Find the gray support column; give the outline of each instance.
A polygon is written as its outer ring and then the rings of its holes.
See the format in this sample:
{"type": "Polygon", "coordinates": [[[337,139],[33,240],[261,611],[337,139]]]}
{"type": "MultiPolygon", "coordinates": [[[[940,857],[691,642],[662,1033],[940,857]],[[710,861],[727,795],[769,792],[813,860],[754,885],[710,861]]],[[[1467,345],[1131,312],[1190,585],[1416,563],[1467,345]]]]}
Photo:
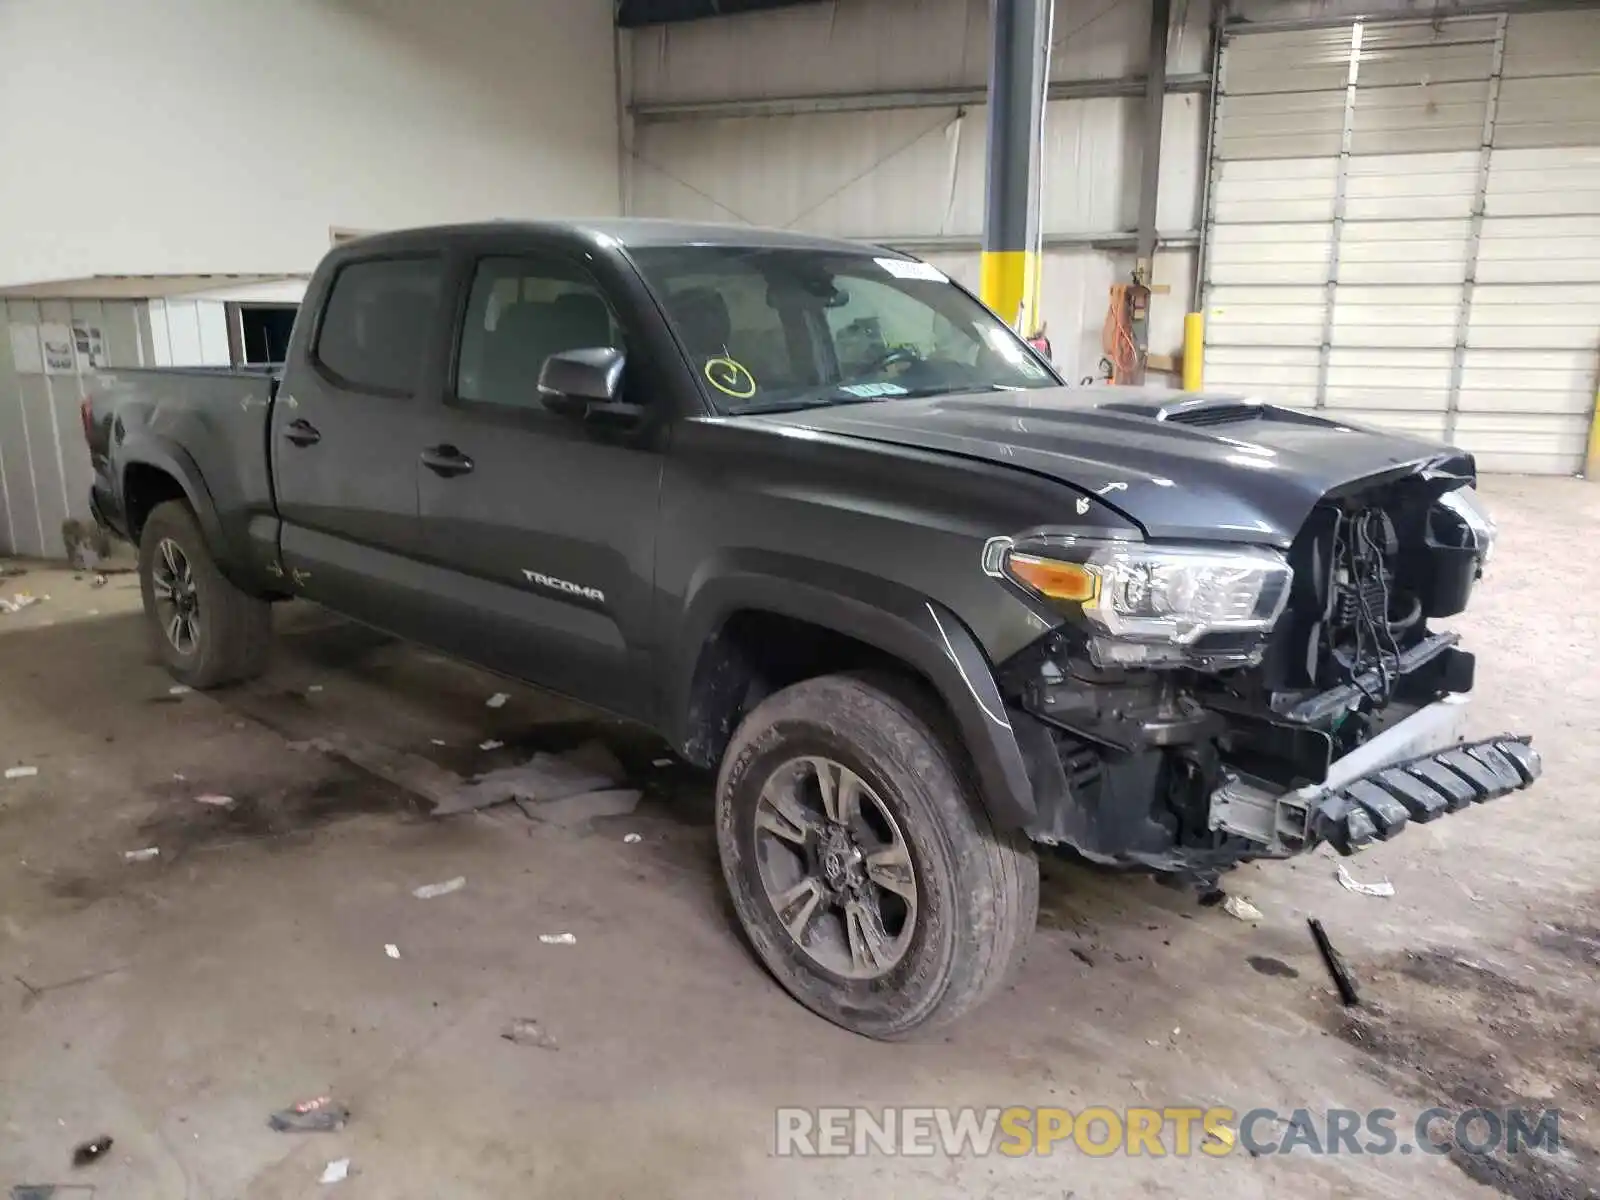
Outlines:
{"type": "Polygon", "coordinates": [[[980,273],[980,290],[983,301],[1006,321],[1029,333],[1033,315],[1022,312],[1027,280],[1032,274],[1030,228],[1038,217],[1031,211],[1043,113],[1047,29],[1051,0],[991,0],[992,57],[988,94],[988,138],[983,250],[980,273]]]}
{"type": "Polygon", "coordinates": [[[1331,342],[1333,334],[1343,234],[1347,204],[1349,162],[1352,148],[1354,115],[1364,27],[1358,20],[1352,27],[1351,33],[1341,131],[1340,155],[1337,162],[1328,265],[1324,288],[1324,318],[1319,353],[1315,408],[1326,407],[1331,365],[1331,342]]]}
{"type": "Polygon", "coordinates": [[[1476,282],[1502,75],[1508,16],[1503,12],[1498,18],[1482,133],[1477,176],[1466,255],[1462,292],[1458,312],[1447,402],[1447,413],[1444,433],[1446,441],[1453,441],[1456,435],[1470,321],[1476,282]]]}
{"type": "MultiPolygon", "coordinates": [[[[1151,9],[1142,128],[1142,151],[1136,255],[1134,281],[1147,290],[1153,283],[1153,260],[1157,242],[1157,219],[1168,41],[1172,0],[1151,0],[1151,9]]],[[[1136,295],[1132,317],[1132,332],[1138,359],[1136,382],[1142,382],[1148,353],[1148,291],[1136,295]]]]}

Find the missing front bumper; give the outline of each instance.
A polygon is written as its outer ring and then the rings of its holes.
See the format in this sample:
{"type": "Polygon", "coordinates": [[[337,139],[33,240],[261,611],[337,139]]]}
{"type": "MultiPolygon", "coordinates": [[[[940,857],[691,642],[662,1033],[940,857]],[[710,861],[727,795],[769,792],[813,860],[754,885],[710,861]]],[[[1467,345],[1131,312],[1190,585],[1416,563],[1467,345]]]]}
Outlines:
{"type": "Polygon", "coordinates": [[[1231,778],[1211,795],[1210,826],[1261,844],[1264,854],[1288,857],[1326,841],[1342,854],[1349,855],[1376,840],[1389,840],[1413,821],[1422,822],[1527,787],[1540,775],[1543,764],[1526,737],[1508,734],[1469,743],[1460,739],[1467,712],[1466,696],[1452,696],[1428,706],[1333,764],[1327,782],[1277,795],[1244,778],[1231,778]]]}

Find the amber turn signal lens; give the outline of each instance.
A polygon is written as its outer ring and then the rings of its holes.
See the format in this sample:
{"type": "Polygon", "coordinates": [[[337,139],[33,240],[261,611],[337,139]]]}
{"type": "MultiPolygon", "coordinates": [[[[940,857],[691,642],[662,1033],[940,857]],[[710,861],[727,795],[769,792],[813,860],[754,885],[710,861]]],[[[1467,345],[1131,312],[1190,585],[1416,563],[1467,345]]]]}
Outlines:
{"type": "Polygon", "coordinates": [[[1077,602],[1093,600],[1097,593],[1097,577],[1093,572],[1077,564],[1013,553],[1007,557],[1006,566],[1010,574],[1021,583],[1050,599],[1077,602]]]}

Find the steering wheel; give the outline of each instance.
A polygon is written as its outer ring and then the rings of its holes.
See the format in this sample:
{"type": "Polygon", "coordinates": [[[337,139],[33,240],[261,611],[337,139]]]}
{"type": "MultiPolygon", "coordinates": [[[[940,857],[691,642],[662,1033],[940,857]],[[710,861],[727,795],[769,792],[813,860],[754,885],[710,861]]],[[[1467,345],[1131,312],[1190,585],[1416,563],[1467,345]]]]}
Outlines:
{"type": "Polygon", "coordinates": [[[922,361],[922,357],[914,347],[902,345],[891,348],[861,368],[863,373],[870,374],[885,370],[896,363],[912,363],[922,361]]]}

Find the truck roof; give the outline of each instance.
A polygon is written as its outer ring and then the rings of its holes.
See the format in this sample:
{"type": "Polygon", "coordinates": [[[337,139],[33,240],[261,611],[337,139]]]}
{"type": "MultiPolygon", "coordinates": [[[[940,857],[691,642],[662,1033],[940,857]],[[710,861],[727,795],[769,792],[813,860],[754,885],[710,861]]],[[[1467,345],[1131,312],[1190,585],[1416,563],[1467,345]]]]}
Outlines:
{"type": "MultiPolygon", "coordinates": [[[[441,241],[525,232],[532,236],[572,238],[592,243],[599,250],[615,244],[625,248],[697,245],[784,249],[806,249],[859,254],[870,247],[883,254],[885,248],[829,237],[749,225],[709,223],[649,218],[605,218],[592,220],[556,221],[524,221],[504,220],[413,228],[371,235],[343,244],[364,249],[413,250],[436,245],[441,241]]],[[[887,251],[900,257],[899,251],[887,251]]]]}

